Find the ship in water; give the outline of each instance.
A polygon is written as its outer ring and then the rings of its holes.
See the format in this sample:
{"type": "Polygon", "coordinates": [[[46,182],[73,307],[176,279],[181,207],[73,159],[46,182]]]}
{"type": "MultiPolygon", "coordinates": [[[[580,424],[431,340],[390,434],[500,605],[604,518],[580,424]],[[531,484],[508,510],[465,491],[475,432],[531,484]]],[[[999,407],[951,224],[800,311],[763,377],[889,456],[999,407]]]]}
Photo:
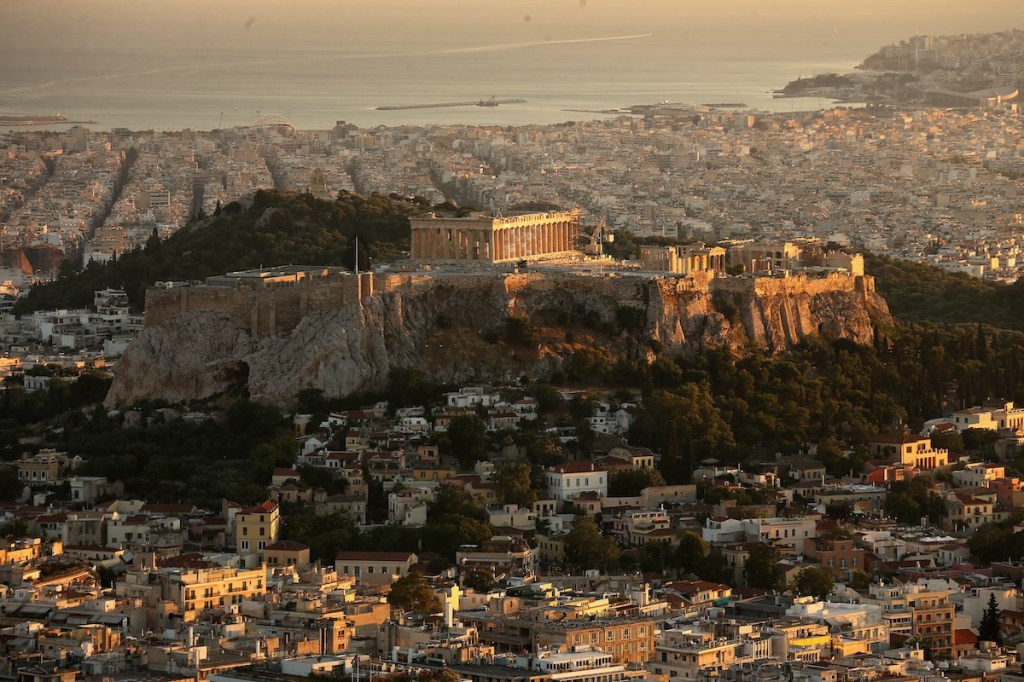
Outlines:
{"type": "Polygon", "coordinates": [[[525,103],[526,99],[497,99],[494,95],[491,98],[472,101],[448,102],[400,105],[386,105],[375,107],[379,111],[389,111],[430,108],[458,107],[467,106],[490,107],[496,107],[502,104],[514,104],[525,103]]]}

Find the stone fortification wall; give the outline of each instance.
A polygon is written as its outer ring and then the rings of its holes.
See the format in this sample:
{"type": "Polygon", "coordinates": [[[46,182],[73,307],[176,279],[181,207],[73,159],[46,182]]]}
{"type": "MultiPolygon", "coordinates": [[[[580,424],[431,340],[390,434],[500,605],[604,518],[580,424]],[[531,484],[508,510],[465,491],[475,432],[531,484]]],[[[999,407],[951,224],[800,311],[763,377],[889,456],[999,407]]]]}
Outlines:
{"type": "Polygon", "coordinates": [[[446,298],[462,296],[478,298],[484,290],[494,289],[506,313],[532,315],[541,307],[578,306],[604,311],[606,318],[614,318],[614,306],[649,307],[648,316],[655,329],[674,311],[684,311],[687,316],[706,315],[715,308],[710,298],[728,302],[745,312],[744,325],[755,343],[769,342],[758,330],[780,324],[788,343],[795,342],[804,335],[819,332],[818,323],[802,322],[819,316],[808,308],[812,303],[843,294],[869,301],[876,297],[873,277],[834,273],[819,277],[717,277],[712,273],[698,273],[685,277],[664,276],[642,277],[612,273],[567,272],[563,274],[528,272],[521,273],[483,274],[364,273],[284,286],[186,287],[149,289],[146,298],[145,326],[159,326],[181,314],[199,311],[220,313],[256,338],[288,334],[310,314],[340,309],[375,296],[409,299],[443,291],[446,298]]]}
{"type": "Polygon", "coordinates": [[[837,272],[819,276],[810,276],[794,275],[787,277],[753,277],[747,276],[716,278],[712,286],[713,290],[747,295],[770,296],[805,295],[814,296],[839,292],[860,293],[869,293],[874,291],[874,278],[869,276],[858,276],[837,272]]]}
{"type": "Polygon", "coordinates": [[[816,334],[847,338],[860,343],[869,343],[873,333],[870,316],[875,311],[888,316],[887,304],[875,293],[874,277],[844,273],[830,273],[823,276],[755,277],[718,278],[711,283],[712,303],[728,317],[734,312],[746,335],[746,342],[757,347],[776,350],[798,343],[806,336],[816,334]]]}
{"type": "MultiPolygon", "coordinates": [[[[712,347],[783,349],[815,333],[867,343],[873,338],[873,319],[888,318],[886,303],[874,292],[873,278],[839,274],[816,278],[713,277],[709,272],[687,277],[630,273],[528,271],[519,273],[483,272],[396,273],[350,276],[280,287],[203,287],[150,290],[147,295],[146,330],[124,355],[107,400],[112,406],[151,396],[180,400],[207,397],[242,381],[252,396],[288,406],[301,388],[316,387],[333,397],[382,388],[394,367],[415,368],[438,383],[513,379],[524,373],[540,377],[556,372],[577,348],[565,335],[549,334],[537,349],[510,348],[487,341],[488,336],[505,329],[510,314],[527,318],[533,325],[549,325],[565,311],[574,324],[593,318],[616,325],[624,307],[643,312],[632,329],[668,353],[694,353],[712,347]]],[[[612,353],[620,351],[623,338],[614,333],[604,341],[612,353]]]]}
{"type": "Polygon", "coordinates": [[[220,313],[228,318],[237,328],[246,330],[255,337],[274,336],[290,333],[303,319],[312,313],[340,308],[372,295],[374,290],[373,273],[362,273],[358,275],[342,275],[326,280],[303,281],[293,284],[277,286],[250,286],[242,283],[234,287],[205,286],[164,288],[152,288],[147,291],[145,305],[145,327],[159,326],[182,314],[199,311],[220,313]]]}

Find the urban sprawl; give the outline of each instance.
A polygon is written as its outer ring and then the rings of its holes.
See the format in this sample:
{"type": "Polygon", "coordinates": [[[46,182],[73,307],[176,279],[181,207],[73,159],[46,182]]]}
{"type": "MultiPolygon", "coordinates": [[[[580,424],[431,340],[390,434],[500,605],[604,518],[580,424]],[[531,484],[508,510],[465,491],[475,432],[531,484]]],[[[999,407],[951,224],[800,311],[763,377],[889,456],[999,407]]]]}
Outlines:
{"type": "MultiPolygon", "coordinates": [[[[219,509],[122,498],[123,480],[81,474],[81,459],[55,448],[35,449],[11,464],[25,493],[0,507],[4,527],[23,531],[0,546],[0,678],[25,682],[192,680],[239,682],[303,677],[491,682],[751,681],[822,682],[1018,682],[1024,679],[1024,564],[1012,561],[978,562],[968,542],[1024,505],[1024,484],[1001,463],[973,462],[931,442],[980,429],[993,432],[992,453],[1007,460],[1024,444],[1024,409],[1007,400],[968,406],[925,422],[922,432],[869,437],[867,464],[841,478],[830,475],[815,445],[750,466],[700,460],[689,485],[667,485],[655,475],[660,455],[627,442],[639,396],[562,389],[545,408],[521,386],[473,385],[441,394],[435,403],[400,407],[383,402],[323,416],[296,415],[293,465],[273,468],[265,501],[249,506],[224,499],[219,509]],[[486,520],[489,538],[458,547],[453,562],[430,560],[432,552],[338,551],[332,562],[312,558],[310,546],[282,536],[290,508],[344,516],[363,531],[382,524],[419,530],[439,506],[486,520]],[[441,453],[431,438],[476,418],[487,432],[513,434],[537,422],[545,409],[574,409],[587,424],[594,457],[547,464],[531,479],[513,437],[470,468],[441,453]],[[936,481],[919,524],[893,519],[890,486],[923,475],[936,481]],[[371,486],[385,490],[383,519],[370,519],[371,486]],[[623,553],[648,559],[626,570],[623,553]],[[331,494],[310,479],[333,481],[331,494]],[[624,480],[646,483],[624,493],[624,480]]],[[[283,117],[265,115],[253,126],[203,132],[89,131],[0,133],[0,252],[44,248],[64,257],[102,264],[257,190],[273,188],[333,197],[343,190],[458,202],[501,214],[520,206],[545,206],[555,227],[541,233],[550,252],[573,252],[576,221],[694,246],[692,250],[646,250],[642,267],[722,273],[728,247],[749,253],[768,243],[785,271],[807,250],[830,254],[838,268],[862,276],[861,252],[874,252],[1005,283],[1024,275],[1024,122],[1015,104],[1001,101],[970,109],[855,108],[781,115],[665,106],[641,115],[522,127],[444,126],[359,128],[341,121],[330,131],[298,131],[283,117]]],[[[45,391],[55,375],[26,369],[45,365],[71,374],[111,364],[144,326],[121,290],[96,291],[94,309],[46,311],[15,319],[9,304],[30,285],[57,275],[8,262],[3,270],[3,374],[22,373],[25,391],[45,391]]],[[[453,256],[428,237],[429,223],[410,246],[414,260],[453,256]]],[[[507,240],[486,242],[485,261],[514,260],[519,252],[507,240]]],[[[551,426],[543,437],[558,448],[580,437],[574,427],[551,426]]],[[[202,421],[210,415],[164,408],[161,417],[202,421]]],[[[126,424],[152,418],[129,408],[126,424]]]]}

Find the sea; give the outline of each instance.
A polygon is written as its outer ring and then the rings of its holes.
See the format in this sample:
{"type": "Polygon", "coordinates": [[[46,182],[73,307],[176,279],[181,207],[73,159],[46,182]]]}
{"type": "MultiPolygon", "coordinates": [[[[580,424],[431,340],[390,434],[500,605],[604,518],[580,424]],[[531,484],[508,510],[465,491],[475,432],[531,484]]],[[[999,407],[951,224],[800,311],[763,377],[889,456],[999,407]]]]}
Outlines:
{"type": "Polygon", "coordinates": [[[796,77],[832,71],[849,71],[867,54],[797,56],[696,53],[663,42],[655,35],[636,34],[625,36],[606,35],[560,42],[471,44],[439,49],[435,43],[390,45],[276,49],[274,53],[207,50],[198,55],[159,51],[131,52],[119,45],[81,49],[52,69],[34,64],[30,49],[4,55],[11,74],[0,89],[0,114],[63,114],[70,121],[88,121],[90,129],[126,128],[136,130],[204,130],[250,124],[269,113],[282,116],[299,129],[326,129],[343,120],[361,127],[442,124],[507,125],[550,124],[599,116],[593,112],[665,101],[701,104],[741,104],[750,109],[777,111],[814,109],[831,104],[818,98],[775,99],[772,92],[796,77]],[[468,106],[380,111],[377,107],[488,100],[492,97],[526,101],[492,107],[468,106]]]}
{"type": "Polygon", "coordinates": [[[261,117],[277,114],[299,129],[329,129],[341,120],[361,127],[439,124],[508,125],[551,124],[602,116],[596,112],[652,103],[733,104],[759,111],[801,111],[832,107],[832,101],[815,98],[777,99],[773,93],[795,78],[830,72],[848,72],[891,37],[893,42],[913,33],[907,28],[849,34],[838,26],[823,26],[811,32],[737,34],[726,26],[710,32],[582,30],[567,37],[547,36],[537,40],[504,40],[498,35],[405,35],[400,40],[375,37],[309,43],[220,45],[216,41],[146,40],[69,41],[41,47],[22,41],[3,47],[0,69],[0,115],[61,115],[99,131],[117,127],[138,130],[205,130],[251,124],[261,117]],[[488,100],[492,97],[526,102],[489,107],[467,106],[381,111],[377,107],[488,100]]]}

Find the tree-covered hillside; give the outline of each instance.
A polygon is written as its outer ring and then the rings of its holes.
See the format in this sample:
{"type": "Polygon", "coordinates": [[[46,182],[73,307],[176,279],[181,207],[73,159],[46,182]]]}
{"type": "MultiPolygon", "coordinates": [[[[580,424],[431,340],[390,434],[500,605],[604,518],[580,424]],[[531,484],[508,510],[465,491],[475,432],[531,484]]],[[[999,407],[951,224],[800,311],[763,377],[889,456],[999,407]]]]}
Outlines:
{"type": "Polygon", "coordinates": [[[142,310],[145,290],[156,281],[193,280],[225,272],[284,264],[321,265],[353,265],[355,236],[359,238],[361,266],[366,267],[369,258],[379,262],[399,258],[409,245],[408,215],[430,207],[425,201],[408,202],[396,196],[372,195],[365,197],[343,191],[335,201],[321,200],[305,194],[258,191],[249,202],[230,202],[216,216],[189,224],[162,242],[155,234],[144,248],[125,254],[106,264],[93,263],[77,274],[66,268],[58,281],[34,288],[15,310],[20,313],[41,309],[84,307],[91,304],[94,291],[109,287],[125,289],[134,308],[142,310]]]}
{"type": "Polygon", "coordinates": [[[1001,285],[983,281],[964,274],[950,273],[934,266],[889,258],[884,256],[868,255],[866,259],[866,271],[875,277],[877,290],[886,300],[894,317],[903,321],[946,323],[982,323],[1005,329],[1024,331],[1024,285],[1020,282],[1009,285],[1001,285]]]}

